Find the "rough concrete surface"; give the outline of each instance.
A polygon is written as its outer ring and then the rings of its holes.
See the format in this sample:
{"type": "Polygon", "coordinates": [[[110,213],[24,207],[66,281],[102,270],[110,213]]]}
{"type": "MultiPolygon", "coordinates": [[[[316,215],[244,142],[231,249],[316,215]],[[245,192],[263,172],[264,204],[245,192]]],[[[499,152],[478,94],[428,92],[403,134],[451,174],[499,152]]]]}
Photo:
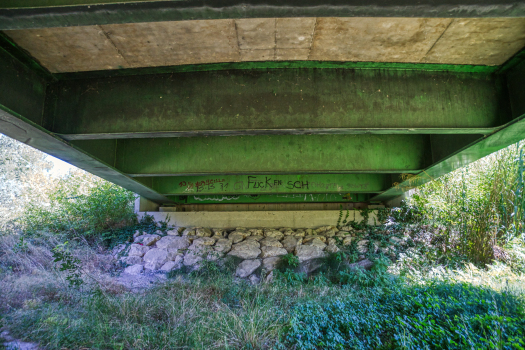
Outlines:
{"type": "Polygon", "coordinates": [[[525,18],[443,18],[322,17],[318,18],[273,18],[196,20],[165,22],[119,24],[60,28],[9,30],[4,32],[52,72],[68,72],[226,62],[293,60],[398,62],[418,62],[452,64],[498,65],[503,63],[525,45],[525,18]]]}

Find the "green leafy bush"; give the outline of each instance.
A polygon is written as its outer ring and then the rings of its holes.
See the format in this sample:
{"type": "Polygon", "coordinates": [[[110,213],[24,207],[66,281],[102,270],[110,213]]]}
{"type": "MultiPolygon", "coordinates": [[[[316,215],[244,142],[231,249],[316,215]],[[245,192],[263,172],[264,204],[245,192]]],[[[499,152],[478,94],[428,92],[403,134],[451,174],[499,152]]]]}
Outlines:
{"type": "Polygon", "coordinates": [[[284,337],[284,344],[301,349],[382,349],[390,348],[417,349],[519,349],[524,347],[525,326],[524,313],[519,300],[514,296],[464,284],[448,284],[443,283],[426,286],[404,287],[400,286],[392,291],[373,289],[352,297],[338,300],[326,304],[310,301],[295,306],[284,337]]]}
{"type": "Polygon", "coordinates": [[[39,231],[60,232],[65,232],[72,236],[79,236],[94,238],[103,232],[113,230],[137,223],[133,207],[134,195],[133,193],[109,182],[83,173],[74,173],[61,179],[58,185],[49,196],[49,203],[45,204],[39,203],[31,203],[26,209],[22,221],[27,233],[35,233],[39,231]]]}

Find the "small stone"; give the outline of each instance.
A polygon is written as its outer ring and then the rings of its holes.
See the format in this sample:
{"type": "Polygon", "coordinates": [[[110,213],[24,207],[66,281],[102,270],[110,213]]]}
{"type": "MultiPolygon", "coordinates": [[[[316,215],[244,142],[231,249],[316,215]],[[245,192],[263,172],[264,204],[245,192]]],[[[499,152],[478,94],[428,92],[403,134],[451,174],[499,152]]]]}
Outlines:
{"type": "Polygon", "coordinates": [[[245,278],[247,277],[255,271],[261,264],[261,260],[257,259],[252,259],[250,260],[245,260],[239,264],[236,270],[236,276],[237,276],[241,278],[245,278]]]}
{"type": "Polygon", "coordinates": [[[317,239],[324,243],[326,242],[326,237],[319,235],[313,235],[311,236],[307,236],[303,238],[303,243],[306,243],[314,239],[317,239]]]}
{"type": "Polygon", "coordinates": [[[271,237],[267,237],[259,241],[261,247],[269,246],[267,247],[283,247],[283,245],[275,238],[271,237]]]}
{"type": "Polygon", "coordinates": [[[232,242],[231,240],[222,238],[222,239],[217,240],[216,245],[215,243],[214,249],[216,252],[225,253],[226,253],[231,250],[232,242]]]}
{"type": "Polygon", "coordinates": [[[271,230],[273,231],[265,231],[265,237],[269,237],[278,239],[279,240],[283,238],[284,236],[285,235],[281,232],[276,230],[271,230]]]}
{"type": "Polygon", "coordinates": [[[263,229],[249,229],[248,231],[250,234],[250,236],[256,236],[254,235],[260,236],[264,236],[264,232],[263,229]]]}
{"type": "Polygon", "coordinates": [[[254,259],[258,257],[261,252],[259,243],[253,240],[247,240],[233,245],[231,250],[228,255],[236,256],[243,259],[254,259]]]}
{"type": "Polygon", "coordinates": [[[194,240],[198,238],[197,236],[193,235],[190,235],[186,236],[183,237],[187,238],[190,242],[191,244],[194,240]]]}
{"type": "Polygon", "coordinates": [[[198,227],[200,228],[196,228],[195,233],[196,236],[203,237],[211,237],[212,235],[212,233],[210,229],[206,228],[198,227]]]}
{"type": "Polygon", "coordinates": [[[330,245],[326,246],[325,251],[329,253],[335,253],[339,252],[340,249],[334,244],[328,244],[330,245]]]}
{"type": "Polygon", "coordinates": [[[327,238],[333,237],[337,234],[336,233],[335,229],[331,229],[326,231],[323,233],[323,236],[327,238]]]}
{"type": "Polygon", "coordinates": [[[168,250],[164,249],[155,248],[150,250],[144,255],[145,268],[148,269],[153,270],[157,270],[168,261],[168,250]]]}
{"type": "Polygon", "coordinates": [[[216,243],[215,239],[214,239],[210,237],[202,237],[197,239],[196,239],[193,241],[193,245],[197,245],[210,246],[214,245],[216,243]]]}
{"type": "Polygon", "coordinates": [[[212,231],[214,235],[224,237],[224,230],[219,228],[212,228],[212,231]]]}
{"type": "Polygon", "coordinates": [[[125,268],[124,271],[124,273],[132,275],[138,275],[142,273],[144,269],[144,266],[140,264],[136,264],[125,268]]]}
{"type": "Polygon", "coordinates": [[[290,253],[292,253],[295,249],[298,243],[298,239],[296,237],[292,236],[287,236],[281,242],[283,247],[290,253]]]}
{"type": "Polygon", "coordinates": [[[141,257],[151,249],[150,247],[138,244],[131,244],[130,249],[128,253],[128,256],[136,256],[141,257]]]}
{"type": "Polygon", "coordinates": [[[271,283],[273,280],[274,274],[273,276],[273,271],[272,271],[266,276],[265,281],[265,283],[271,283]]]}
{"type": "Polygon", "coordinates": [[[162,236],[163,234],[164,233],[160,230],[156,230],[155,233],[156,234],[162,236]]]}
{"type": "Polygon", "coordinates": [[[251,240],[260,241],[265,237],[261,235],[253,235],[248,237],[247,236],[246,240],[251,240]]]}
{"type": "Polygon", "coordinates": [[[346,246],[351,245],[353,240],[354,240],[354,237],[345,237],[344,239],[343,237],[343,242],[342,242],[344,246],[346,246]]]}
{"type": "Polygon", "coordinates": [[[337,242],[335,238],[328,238],[326,242],[329,246],[331,244],[336,245],[337,242]]]}
{"type": "Polygon", "coordinates": [[[172,236],[165,236],[160,239],[156,244],[157,249],[158,248],[165,249],[171,248],[178,249],[185,249],[189,247],[190,243],[190,241],[186,235],[186,237],[172,236]]]}
{"type": "Polygon", "coordinates": [[[195,232],[196,231],[195,228],[187,228],[183,230],[182,235],[183,236],[194,236],[196,235],[195,232]]]}
{"type": "Polygon", "coordinates": [[[322,249],[314,245],[300,245],[296,247],[296,255],[298,258],[300,263],[311,259],[325,257],[325,254],[322,249]]]}
{"type": "Polygon", "coordinates": [[[249,276],[248,279],[252,285],[255,285],[260,283],[260,278],[258,277],[254,274],[253,274],[249,276]]]}
{"type": "Polygon", "coordinates": [[[306,236],[306,232],[304,231],[300,231],[302,232],[296,232],[294,235],[294,237],[301,238],[306,236]]]}
{"type": "Polygon", "coordinates": [[[313,235],[314,233],[313,234],[313,229],[309,228],[305,230],[305,235],[313,235]]]}
{"type": "Polygon", "coordinates": [[[212,248],[208,246],[192,244],[188,249],[184,257],[184,265],[187,266],[191,266],[196,264],[204,259],[203,256],[208,254],[208,253],[212,248]]]}
{"type": "Polygon", "coordinates": [[[331,229],[333,227],[331,226],[324,226],[320,227],[316,229],[315,228],[315,233],[317,234],[321,234],[331,229]]]}
{"type": "Polygon", "coordinates": [[[264,246],[262,247],[261,248],[261,257],[264,258],[286,255],[288,253],[287,250],[281,247],[268,246],[264,246]]]}
{"type": "Polygon", "coordinates": [[[170,230],[169,230],[165,233],[169,236],[179,236],[179,231],[176,229],[172,229],[170,230]]]}
{"type": "Polygon", "coordinates": [[[235,232],[229,234],[228,239],[230,239],[234,244],[243,241],[244,237],[244,235],[236,231],[233,231],[235,232]]]}
{"type": "Polygon", "coordinates": [[[368,252],[368,246],[369,240],[362,240],[357,243],[357,250],[358,252],[363,254],[368,252]]]}
{"type": "Polygon", "coordinates": [[[341,227],[339,231],[341,231],[348,232],[353,231],[353,227],[349,226],[343,226],[345,227],[341,227]]]}
{"type": "Polygon", "coordinates": [[[267,271],[271,271],[275,269],[279,263],[281,259],[281,257],[277,256],[273,257],[271,257],[263,259],[262,263],[263,265],[263,269],[267,271]]]}
{"type": "Polygon", "coordinates": [[[177,264],[175,261],[169,261],[163,265],[160,269],[160,270],[165,272],[169,272],[175,269],[180,268],[180,263],[178,267],[177,264]]]}
{"type": "Polygon", "coordinates": [[[133,235],[134,240],[135,238],[141,235],[141,232],[138,230],[137,229],[133,235]]]}

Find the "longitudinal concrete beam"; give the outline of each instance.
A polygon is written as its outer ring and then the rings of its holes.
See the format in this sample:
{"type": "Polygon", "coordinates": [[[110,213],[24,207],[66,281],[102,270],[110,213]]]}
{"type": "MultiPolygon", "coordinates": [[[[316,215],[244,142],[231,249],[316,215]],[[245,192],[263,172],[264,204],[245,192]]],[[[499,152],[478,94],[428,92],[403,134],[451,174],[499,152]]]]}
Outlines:
{"type": "Polygon", "coordinates": [[[67,140],[73,140],[234,135],[291,134],[488,134],[511,120],[505,80],[492,74],[483,73],[435,72],[396,70],[310,69],[270,69],[199,72],[60,81],[53,86],[55,104],[48,109],[44,122],[45,127],[67,140]]]}
{"type": "Polygon", "coordinates": [[[525,5],[519,0],[451,0],[447,1],[423,0],[415,2],[411,0],[356,0],[352,1],[342,0],[250,0],[246,1],[232,0],[143,1],[124,2],[119,0],[51,0],[44,3],[40,0],[3,0],[0,4],[0,30],[13,29],[36,28],[147,22],[236,18],[312,17],[519,17],[525,15],[525,5]]]}
{"type": "Polygon", "coordinates": [[[431,164],[430,139],[428,135],[344,135],[258,135],[256,136],[174,138],[72,141],[74,145],[105,161],[121,171],[131,176],[172,175],[239,174],[284,174],[319,173],[417,173],[431,164]]]}
{"type": "Polygon", "coordinates": [[[198,176],[142,177],[134,178],[163,195],[184,195],[195,194],[199,195],[224,194],[268,194],[291,193],[362,193],[379,193],[391,187],[394,182],[399,182],[398,175],[382,174],[297,174],[293,175],[232,175],[198,176]]]}

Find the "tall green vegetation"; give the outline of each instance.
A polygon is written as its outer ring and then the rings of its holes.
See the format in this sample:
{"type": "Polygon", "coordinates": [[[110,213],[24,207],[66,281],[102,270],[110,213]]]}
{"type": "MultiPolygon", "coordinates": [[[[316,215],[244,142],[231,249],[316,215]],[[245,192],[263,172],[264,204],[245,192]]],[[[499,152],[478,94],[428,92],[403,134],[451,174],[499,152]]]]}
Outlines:
{"type": "Polygon", "coordinates": [[[489,263],[496,258],[505,258],[504,253],[500,248],[517,241],[525,240],[525,216],[524,174],[525,144],[523,142],[502,150],[458,170],[443,176],[415,189],[409,201],[413,209],[419,212],[424,221],[428,221],[440,229],[437,239],[441,240],[443,253],[460,254],[467,260],[482,265],[489,263]]]}
{"type": "Polygon", "coordinates": [[[32,202],[28,204],[21,221],[25,227],[25,231],[30,234],[39,231],[57,232],[66,233],[73,236],[82,236],[93,239],[104,232],[114,230],[126,226],[134,224],[136,220],[133,208],[134,194],[131,192],[111,183],[83,172],[74,172],[59,180],[57,185],[48,194],[48,201],[47,205],[32,202]]]}

